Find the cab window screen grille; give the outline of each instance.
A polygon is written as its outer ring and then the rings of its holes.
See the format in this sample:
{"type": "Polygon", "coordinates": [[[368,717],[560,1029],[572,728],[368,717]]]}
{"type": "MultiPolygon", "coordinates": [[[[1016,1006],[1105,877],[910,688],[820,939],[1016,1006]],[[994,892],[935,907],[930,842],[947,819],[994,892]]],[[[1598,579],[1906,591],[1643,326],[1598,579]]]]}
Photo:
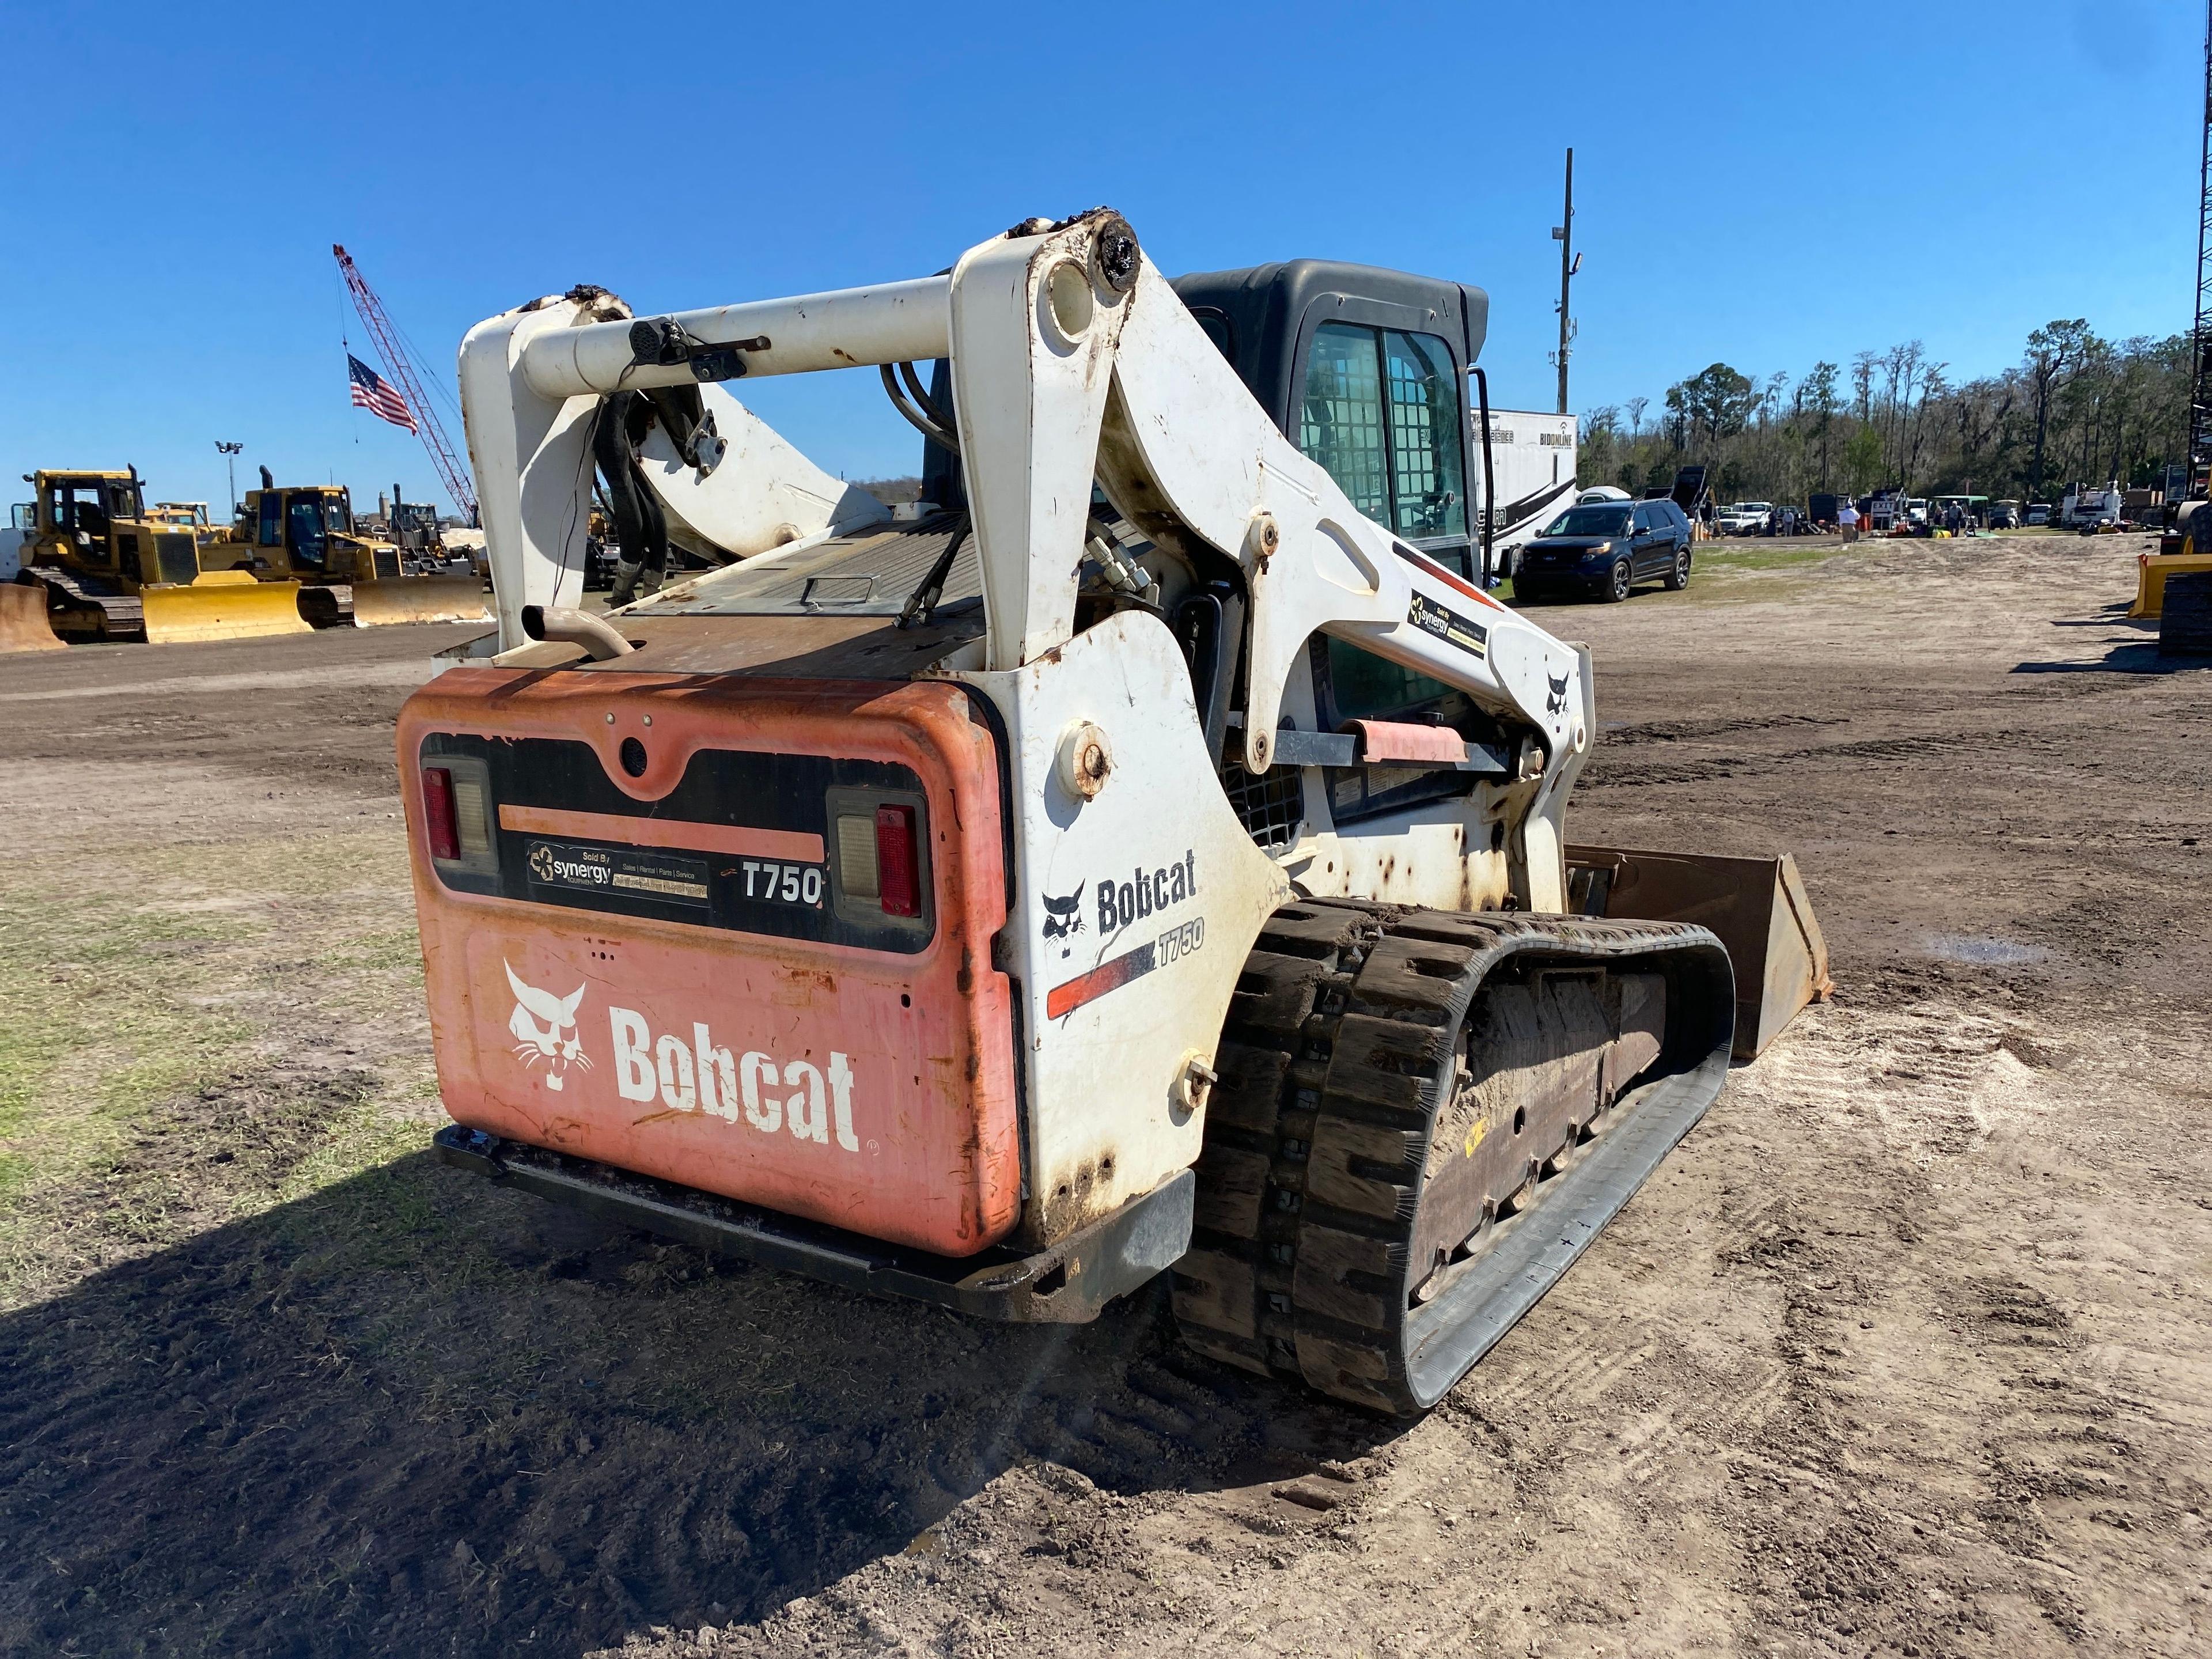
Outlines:
{"type": "Polygon", "coordinates": [[[1309,353],[1298,439],[1301,451],[1323,466],[1362,516],[1384,522],[1388,492],[1383,444],[1383,409],[1377,337],[1375,330],[1332,322],[1316,329],[1309,353]]]}
{"type": "Polygon", "coordinates": [[[1464,470],[1458,395],[1448,348],[1434,337],[1394,331],[1383,337],[1389,404],[1390,456],[1395,487],[1395,528],[1401,534],[1423,538],[1464,532],[1465,521],[1464,470]]]}

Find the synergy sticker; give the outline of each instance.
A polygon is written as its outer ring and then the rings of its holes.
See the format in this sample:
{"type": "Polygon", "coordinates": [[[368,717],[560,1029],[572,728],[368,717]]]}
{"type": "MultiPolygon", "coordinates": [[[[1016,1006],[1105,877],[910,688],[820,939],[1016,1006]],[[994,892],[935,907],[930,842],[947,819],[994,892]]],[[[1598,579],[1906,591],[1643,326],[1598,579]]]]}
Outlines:
{"type": "Polygon", "coordinates": [[[526,844],[526,862],[532,884],[587,892],[626,894],[671,902],[705,906],[708,902],[708,869],[705,860],[678,854],[628,848],[587,847],[534,839],[526,844]]]}
{"type": "Polygon", "coordinates": [[[1486,656],[1487,627],[1417,592],[1413,595],[1407,618],[1407,622],[1480,659],[1486,656]]]}

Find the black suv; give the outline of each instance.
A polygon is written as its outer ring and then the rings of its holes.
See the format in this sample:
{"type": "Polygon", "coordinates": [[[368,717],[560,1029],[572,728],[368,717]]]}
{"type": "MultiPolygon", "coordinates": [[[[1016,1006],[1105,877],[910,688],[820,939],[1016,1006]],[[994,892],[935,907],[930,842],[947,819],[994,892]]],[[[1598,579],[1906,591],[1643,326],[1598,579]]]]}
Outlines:
{"type": "Polygon", "coordinates": [[[1615,602],[1626,600],[1637,584],[1657,580],[1674,592],[1687,586],[1692,562],[1692,529],[1686,516],[1674,502],[1664,499],[1642,501],[1598,501],[1571,507],[1522,550],[1514,578],[1516,598],[1538,602],[1577,592],[1615,602]]]}

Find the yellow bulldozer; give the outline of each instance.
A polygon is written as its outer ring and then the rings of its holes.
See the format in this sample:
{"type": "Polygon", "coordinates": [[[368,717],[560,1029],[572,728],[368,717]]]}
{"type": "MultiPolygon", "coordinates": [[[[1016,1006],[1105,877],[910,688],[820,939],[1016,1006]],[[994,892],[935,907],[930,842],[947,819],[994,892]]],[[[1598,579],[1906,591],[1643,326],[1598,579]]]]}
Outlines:
{"type": "Polygon", "coordinates": [[[483,582],[471,565],[466,574],[447,574],[442,556],[434,549],[406,549],[364,531],[356,521],[348,489],[336,485],[277,487],[264,466],[261,489],[250,490],[228,539],[207,549],[207,563],[225,563],[266,584],[295,584],[299,613],[314,627],[492,620],[483,582]]]}
{"type": "Polygon", "coordinates": [[[35,596],[12,595],[0,611],[0,646],[36,649],[50,641],[143,641],[166,643],[305,632],[295,583],[258,582],[252,574],[222,568],[193,526],[161,509],[149,512],[135,470],[42,470],[23,477],[35,488],[16,584],[35,596]]]}

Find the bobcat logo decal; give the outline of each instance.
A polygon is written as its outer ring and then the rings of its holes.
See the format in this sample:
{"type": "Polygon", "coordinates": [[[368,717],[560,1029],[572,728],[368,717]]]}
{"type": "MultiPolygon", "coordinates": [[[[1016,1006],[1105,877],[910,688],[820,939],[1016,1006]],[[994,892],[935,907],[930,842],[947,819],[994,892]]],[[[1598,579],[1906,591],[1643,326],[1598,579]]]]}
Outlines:
{"type": "Polygon", "coordinates": [[[571,1066],[591,1068],[591,1059],[582,1052],[577,1026],[577,1010],[587,988],[581,986],[564,999],[521,981],[510,964],[504,963],[508,981],[518,1000],[509,1020],[509,1030],[517,1040],[513,1048],[527,1067],[534,1067],[543,1060],[548,1066],[544,1079],[549,1090],[561,1091],[571,1066]]]}
{"type": "Polygon", "coordinates": [[[1549,714],[1558,714],[1564,712],[1567,703],[1566,695],[1571,674],[1553,678],[1547,675],[1549,691],[1546,702],[1546,712],[1549,714]]]}
{"type": "MultiPolygon", "coordinates": [[[[1063,898],[1057,898],[1048,894],[1043,895],[1042,901],[1047,915],[1042,928],[1043,939],[1066,941],[1073,933],[1081,931],[1084,926],[1080,906],[1086,883],[1079,885],[1074,893],[1063,898]]],[[[1070,947],[1064,943],[1062,948],[1063,957],[1070,954],[1070,947]]]]}

